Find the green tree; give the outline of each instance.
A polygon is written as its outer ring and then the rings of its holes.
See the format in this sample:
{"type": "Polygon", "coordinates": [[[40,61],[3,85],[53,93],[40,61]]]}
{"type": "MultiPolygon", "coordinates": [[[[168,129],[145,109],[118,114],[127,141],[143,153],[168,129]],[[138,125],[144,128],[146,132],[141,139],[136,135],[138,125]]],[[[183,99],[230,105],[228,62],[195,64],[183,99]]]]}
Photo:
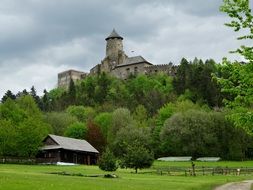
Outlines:
{"type": "Polygon", "coordinates": [[[79,139],[85,139],[87,134],[88,129],[87,128],[86,124],[80,122],[76,122],[76,123],[71,124],[65,131],[64,135],[68,137],[79,139]]]}
{"type": "Polygon", "coordinates": [[[174,103],[169,103],[165,105],[161,108],[158,111],[156,122],[158,126],[163,126],[165,121],[169,118],[175,113],[180,112],[185,112],[191,109],[203,109],[202,107],[197,104],[195,104],[192,102],[188,100],[183,100],[185,101],[178,101],[174,103]]]}
{"type": "Polygon", "coordinates": [[[117,161],[112,152],[107,148],[105,152],[102,155],[99,161],[99,167],[101,170],[108,171],[116,171],[118,167],[116,161],[117,161]]]}
{"type": "Polygon", "coordinates": [[[177,93],[180,94],[184,93],[185,90],[189,88],[189,81],[191,69],[189,63],[184,57],[181,61],[179,66],[177,70],[177,73],[173,81],[173,84],[177,93]]]}
{"type": "Polygon", "coordinates": [[[47,112],[46,114],[45,112],[44,118],[45,122],[49,124],[50,125],[52,129],[52,133],[56,135],[60,135],[60,136],[64,135],[65,130],[71,125],[77,122],[78,122],[77,118],[67,113],[63,112],[47,112]]]}
{"type": "Polygon", "coordinates": [[[49,125],[46,124],[43,119],[42,114],[39,109],[33,98],[29,95],[19,97],[16,101],[9,99],[3,104],[0,107],[0,112],[1,134],[0,144],[2,151],[3,156],[13,156],[34,157],[36,154],[43,140],[48,133],[49,129],[49,125]]]}
{"type": "Polygon", "coordinates": [[[77,101],[80,105],[89,106],[94,106],[95,104],[94,96],[95,92],[96,82],[96,78],[93,76],[89,76],[82,80],[78,86],[77,84],[77,101]]]}
{"type": "Polygon", "coordinates": [[[134,122],[129,110],[125,108],[119,108],[115,110],[112,115],[112,125],[109,131],[109,141],[112,143],[115,138],[117,133],[120,129],[125,128],[129,126],[133,126],[134,122]]]}
{"type": "Polygon", "coordinates": [[[103,72],[103,73],[97,76],[98,77],[97,80],[97,86],[95,88],[95,99],[98,104],[101,104],[105,102],[107,95],[109,91],[109,87],[111,82],[111,80],[107,74],[103,72]]]}
{"type": "Polygon", "coordinates": [[[190,110],[184,113],[177,113],[175,114],[165,122],[164,127],[161,132],[161,137],[164,144],[163,148],[171,155],[190,155],[195,158],[203,156],[214,156],[215,150],[212,149],[217,146],[218,141],[216,137],[213,133],[211,129],[212,124],[211,119],[209,114],[202,111],[190,110]]]}
{"type": "MultiPolygon", "coordinates": [[[[225,25],[234,29],[235,32],[243,31],[243,35],[238,37],[237,39],[240,40],[252,40],[253,38],[253,32],[252,28],[253,24],[253,17],[250,6],[250,1],[248,0],[223,0],[223,4],[220,8],[221,11],[227,13],[228,16],[232,19],[230,23],[226,23],[225,25]]],[[[253,63],[253,47],[243,45],[235,51],[233,52],[241,54],[249,63],[253,63]]]]}
{"type": "Polygon", "coordinates": [[[148,123],[148,116],[146,108],[142,105],[138,105],[135,110],[133,114],[133,117],[135,121],[137,126],[140,127],[147,127],[148,123]]]}
{"type": "Polygon", "coordinates": [[[136,105],[142,105],[146,108],[148,113],[150,116],[155,114],[157,110],[158,109],[167,101],[171,98],[170,94],[171,95],[173,91],[172,81],[171,77],[168,76],[163,74],[160,74],[156,75],[149,76],[145,75],[138,75],[127,82],[127,86],[129,90],[130,97],[129,101],[129,105],[131,109],[135,108],[136,105]]]}
{"type": "Polygon", "coordinates": [[[7,156],[14,156],[16,153],[16,145],[17,147],[16,140],[16,134],[17,136],[14,125],[9,121],[0,119],[0,156],[6,157],[7,156]]]}
{"type": "Polygon", "coordinates": [[[151,151],[151,139],[150,132],[149,128],[139,128],[135,127],[131,126],[133,127],[127,127],[123,128],[118,131],[115,139],[111,147],[113,152],[116,157],[121,158],[127,151],[127,146],[130,146],[137,143],[141,144],[147,149],[151,151]]]}
{"type": "Polygon", "coordinates": [[[121,161],[122,161],[121,166],[128,168],[133,168],[137,174],[138,169],[148,168],[153,164],[154,158],[153,153],[151,152],[140,144],[141,143],[137,143],[135,144],[127,145],[126,152],[124,155],[124,156],[121,161]]]}
{"type": "Polygon", "coordinates": [[[29,157],[33,157],[37,154],[38,150],[42,143],[42,141],[48,133],[50,129],[49,125],[48,124],[44,122],[42,113],[40,111],[32,96],[24,96],[20,98],[19,98],[17,102],[17,105],[23,110],[24,110],[26,116],[23,121],[17,126],[17,145],[18,155],[20,156],[29,157]]]}
{"type": "Polygon", "coordinates": [[[103,113],[98,114],[94,119],[95,124],[98,125],[101,130],[102,133],[104,138],[108,141],[109,140],[108,138],[108,134],[110,129],[112,125],[112,114],[107,112],[103,112],[103,113]]]}
{"type": "Polygon", "coordinates": [[[17,125],[22,122],[26,117],[25,111],[20,108],[16,103],[17,102],[11,99],[7,99],[4,103],[0,105],[0,119],[3,120],[10,121],[13,125],[17,125]]]}
{"type": "Polygon", "coordinates": [[[92,119],[94,118],[96,113],[94,109],[92,107],[76,106],[69,106],[66,111],[71,115],[76,117],[80,122],[87,122],[87,121],[92,119]]]}
{"type": "MultiPolygon", "coordinates": [[[[244,57],[246,64],[242,64],[238,62],[232,63],[225,59],[224,59],[220,69],[221,70],[220,75],[216,75],[215,79],[216,79],[221,87],[222,92],[227,94],[225,101],[227,107],[234,109],[228,117],[234,123],[236,127],[240,127],[252,135],[253,127],[253,109],[252,111],[253,97],[253,47],[243,45],[234,52],[238,53],[244,57]]],[[[230,23],[226,23],[226,25],[233,28],[237,32],[241,31],[244,35],[237,38],[239,40],[247,40],[250,42],[253,38],[253,32],[252,28],[253,22],[253,18],[249,4],[249,0],[224,0],[220,10],[224,12],[232,19],[230,23]]]]}

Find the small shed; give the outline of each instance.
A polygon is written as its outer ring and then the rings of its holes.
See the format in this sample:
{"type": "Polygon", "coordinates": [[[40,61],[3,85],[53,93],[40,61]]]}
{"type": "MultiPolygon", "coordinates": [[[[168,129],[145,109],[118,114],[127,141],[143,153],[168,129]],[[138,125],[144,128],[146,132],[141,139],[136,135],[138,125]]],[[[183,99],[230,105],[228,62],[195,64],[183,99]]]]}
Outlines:
{"type": "Polygon", "coordinates": [[[90,144],[87,141],[78,139],[71,138],[49,134],[44,140],[43,143],[44,145],[40,150],[37,156],[37,162],[42,163],[52,163],[63,162],[79,164],[84,164],[89,165],[96,164],[98,159],[99,152],[90,144]]]}

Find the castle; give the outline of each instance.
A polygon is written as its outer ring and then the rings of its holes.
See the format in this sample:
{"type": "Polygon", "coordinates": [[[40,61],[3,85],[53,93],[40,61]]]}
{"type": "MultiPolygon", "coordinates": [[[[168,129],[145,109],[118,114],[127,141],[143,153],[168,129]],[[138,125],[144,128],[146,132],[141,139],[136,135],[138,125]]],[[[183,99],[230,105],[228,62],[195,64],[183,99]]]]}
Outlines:
{"type": "Polygon", "coordinates": [[[70,70],[62,72],[58,74],[58,87],[68,87],[72,78],[73,82],[74,81],[84,78],[88,75],[96,75],[102,73],[102,72],[109,73],[117,78],[126,79],[131,75],[144,74],[151,74],[159,72],[162,72],[172,76],[176,74],[177,67],[171,63],[162,65],[154,65],[145,59],[141,56],[128,57],[125,53],[123,47],[123,38],[114,29],[111,33],[106,39],[106,55],[104,59],[98,64],[90,70],[90,73],[85,73],[80,71],[70,70]]]}

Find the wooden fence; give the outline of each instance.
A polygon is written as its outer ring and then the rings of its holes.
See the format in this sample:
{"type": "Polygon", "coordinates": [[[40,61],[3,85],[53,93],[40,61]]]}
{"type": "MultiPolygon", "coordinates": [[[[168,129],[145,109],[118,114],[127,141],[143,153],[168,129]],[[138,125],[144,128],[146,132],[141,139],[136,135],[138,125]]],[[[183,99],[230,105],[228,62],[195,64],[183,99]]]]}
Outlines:
{"type": "Polygon", "coordinates": [[[158,168],[156,169],[156,173],[160,175],[164,175],[181,176],[186,176],[213,175],[248,175],[253,174],[253,168],[243,167],[238,168],[224,167],[213,167],[215,168],[207,167],[197,167],[193,169],[194,168],[178,167],[169,167],[165,168],[158,168]]]}
{"type": "Polygon", "coordinates": [[[36,159],[32,158],[28,158],[16,157],[0,157],[0,163],[7,164],[7,163],[16,164],[34,164],[36,163],[36,159]]]}

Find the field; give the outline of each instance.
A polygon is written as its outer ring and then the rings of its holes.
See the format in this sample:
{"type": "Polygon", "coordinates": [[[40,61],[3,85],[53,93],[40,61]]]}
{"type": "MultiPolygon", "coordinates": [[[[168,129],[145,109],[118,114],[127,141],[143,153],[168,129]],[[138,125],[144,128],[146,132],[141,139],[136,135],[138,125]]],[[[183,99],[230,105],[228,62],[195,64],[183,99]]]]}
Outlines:
{"type": "MultiPolygon", "coordinates": [[[[166,189],[179,190],[210,190],[217,185],[233,181],[237,181],[247,179],[252,179],[253,175],[243,175],[239,176],[229,175],[208,175],[204,176],[200,175],[195,177],[191,176],[178,176],[160,175],[156,174],[156,168],[177,167],[189,167],[191,163],[189,162],[155,162],[153,168],[146,170],[141,170],[139,174],[135,174],[133,170],[127,169],[120,169],[115,172],[119,177],[114,179],[104,178],[102,176],[96,177],[66,176],[65,175],[51,174],[50,173],[64,172],[66,173],[88,175],[88,176],[100,174],[105,174],[105,172],[99,170],[97,166],[56,166],[34,165],[16,165],[0,164],[0,190],[77,190],[124,190],[162,190],[166,189]]],[[[196,162],[197,167],[205,166],[206,167],[222,166],[235,167],[249,167],[253,166],[253,162],[226,162],[210,163],[196,162]]]]}

